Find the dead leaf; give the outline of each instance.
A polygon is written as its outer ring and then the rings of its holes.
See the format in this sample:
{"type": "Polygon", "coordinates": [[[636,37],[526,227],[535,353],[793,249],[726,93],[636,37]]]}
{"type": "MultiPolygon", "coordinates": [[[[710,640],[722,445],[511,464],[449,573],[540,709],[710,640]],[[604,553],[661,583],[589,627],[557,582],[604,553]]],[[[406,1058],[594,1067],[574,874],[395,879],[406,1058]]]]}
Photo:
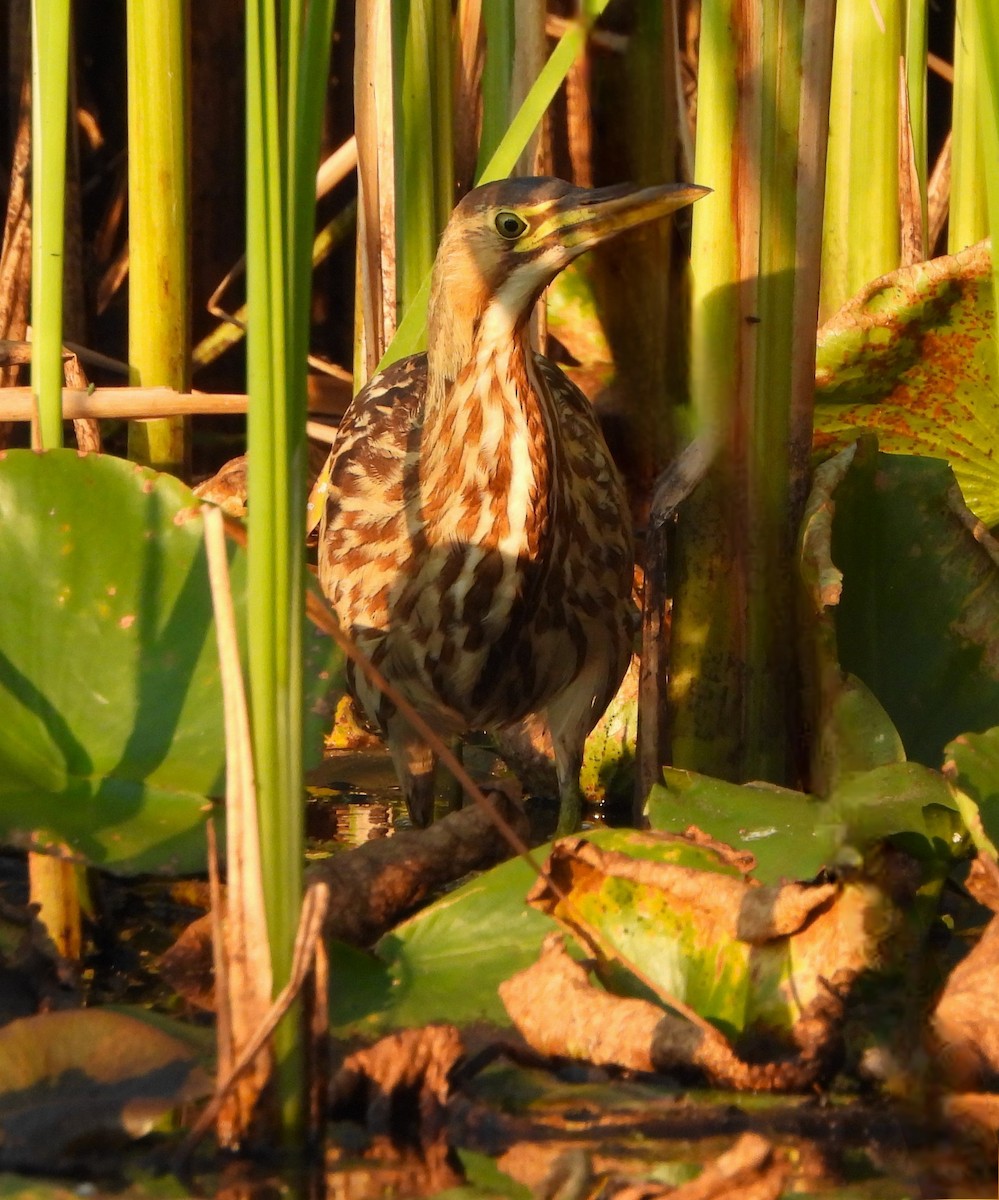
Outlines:
{"type": "MultiPolygon", "coordinates": [[[[711,933],[755,944],[796,933],[839,892],[838,885],[793,883],[767,888],[753,880],[720,874],[710,874],[696,868],[639,858],[622,852],[602,849],[582,838],[560,840],[553,848],[546,875],[538,879],[527,900],[546,913],[571,924],[572,912],[559,904],[559,892],[586,891],[600,878],[608,876],[665,892],[673,903],[695,911],[711,933]]],[[[648,835],[649,840],[685,840],[675,835],[648,835]]],[[[712,850],[719,844],[702,838],[695,843],[712,850]]],[[[586,929],[573,930],[586,941],[586,929]]],[[[738,867],[740,859],[724,858],[738,867]]]]}
{"type": "Polygon", "coordinates": [[[836,995],[843,995],[858,975],[877,964],[894,929],[897,910],[879,887],[859,882],[764,886],[735,872],[739,867],[700,841],[695,847],[680,835],[631,835],[635,851],[607,851],[583,838],[564,839],[553,848],[546,875],[530,891],[528,901],[556,920],[584,945],[603,984],[612,992],[654,998],[697,1023],[698,1017],[733,1030],[750,1058],[758,1057],[749,1040],[766,1041],[758,1055],[769,1059],[782,1047],[793,1053],[799,1047],[792,1028],[816,1006],[822,1010],[831,986],[836,995]]]}
{"type": "Polygon", "coordinates": [[[999,970],[999,917],[992,919],[978,943],[952,971],[931,1019],[931,1039],[939,1069],[952,1088],[967,1091],[999,1083],[999,990],[995,987],[999,970]]]}
{"type": "Polygon", "coordinates": [[[979,854],[973,861],[965,885],[972,896],[981,904],[994,912],[999,912],[999,865],[989,855],[979,854]]]}
{"type": "Polygon", "coordinates": [[[419,1134],[421,1141],[434,1141],[443,1126],[444,1112],[451,1090],[451,1073],[464,1056],[465,1050],[460,1031],[452,1025],[432,1025],[421,1028],[403,1030],[383,1038],[372,1046],[347,1056],[331,1082],[329,1104],[334,1115],[360,1116],[369,1132],[375,1135],[419,1134]]]}
{"type": "Polygon", "coordinates": [[[655,1071],[651,1046],[664,1013],[661,1008],[645,1000],[616,998],[592,985],[585,969],[568,956],[562,935],[555,933],[546,937],[539,961],[500,984],[499,995],[515,1026],[529,1044],[543,1055],[579,1059],[602,1065],[615,1065],[639,1071],[655,1071]]]}
{"type": "Polygon", "coordinates": [[[500,997],[519,1032],[534,1049],[548,1057],[565,1057],[641,1071],[697,1073],[719,1087],[753,1090],[788,1091],[807,1089],[826,1073],[837,1051],[836,1036],[842,1016],[842,1001],[831,989],[817,996],[792,1031],[798,1053],[770,1063],[744,1062],[719,1031],[697,1025],[646,1000],[616,997],[592,984],[584,967],[568,956],[562,935],[553,934],[546,938],[539,961],[500,985],[500,997]]]}

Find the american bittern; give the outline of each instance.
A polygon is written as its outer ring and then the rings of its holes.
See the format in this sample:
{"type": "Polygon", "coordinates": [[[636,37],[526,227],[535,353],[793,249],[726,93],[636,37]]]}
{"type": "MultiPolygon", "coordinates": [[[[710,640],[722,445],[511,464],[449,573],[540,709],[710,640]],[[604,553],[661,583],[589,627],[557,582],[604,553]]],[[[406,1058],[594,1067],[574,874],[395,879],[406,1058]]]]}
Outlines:
{"type": "MultiPolygon", "coordinates": [[[[551,733],[560,795],[559,832],[579,827],[579,775],[585,738],[615,693],[630,659],[633,629],[633,543],[623,488],[587,399],[551,361],[531,351],[527,320],[544,287],[579,254],[619,232],[664,215],[698,199],[707,189],[685,185],[587,190],[539,177],[484,184],[457,205],[442,238],[434,266],[428,325],[428,352],[400,360],[372,378],[347,410],[330,454],[328,495],[320,533],[319,577],[343,626],[430,723],[444,735],[511,728],[527,717],[540,716],[551,733]]],[[[434,754],[381,695],[357,674],[352,681],[356,697],[384,731],[414,823],[426,824],[432,815],[434,754]]]]}

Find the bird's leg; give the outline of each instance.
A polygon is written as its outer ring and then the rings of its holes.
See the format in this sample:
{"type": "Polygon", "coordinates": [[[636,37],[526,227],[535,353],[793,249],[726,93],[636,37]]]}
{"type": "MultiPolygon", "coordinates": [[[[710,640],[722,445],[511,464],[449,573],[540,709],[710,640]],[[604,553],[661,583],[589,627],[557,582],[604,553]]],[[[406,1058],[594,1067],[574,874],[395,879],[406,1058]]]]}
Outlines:
{"type": "Polygon", "coordinates": [[[554,753],[559,790],[559,817],[556,836],[560,837],[577,831],[581,826],[583,798],[579,781],[586,739],[612,696],[624,669],[623,665],[616,676],[610,676],[601,660],[593,659],[571,685],[548,706],[546,716],[554,753]]]}
{"type": "Polygon", "coordinates": [[[583,800],[579,779],[582,762],[582,754],[573,757],[572,763],[568,764],[564,774],[561,765],[558,770],[559,784],[559,814],[555,837],[559,838],[576,832],[581,828],[583,800]]]}
{"type": "Polygon", "coordinates": [[[555,760],[559,797],[559,814],[555,837],[562,837],[577,831],[581,828],[583,800],[579,779],[582,764],[584,743],[588,727],[587,722],[580,720],[580,711],[559,711],[556,705],[548,712],[548,720],[555,760]]]}
{"type": "MultiPolygon", "coordinates": [[[[461,785],[450,770],[445,767],[438,767],[436,791],[442,802],[444,809],[447,813],[457,811],[462,807],[463,799],[463,791],[461,785]]],[[[459,762],[462,761],[462,739],[457,736],[446,738],[446,743],[459,762]]]]}
{"type": "Polygon", "coordinates": [[[401,717],[396,716],[389,721],[386,738],[397,774],[402,783],[404,796],[411,820],[416,827],[425,828],[433,820],[435,791],[436,756],[427,744],[413,732],[401,717]]]}

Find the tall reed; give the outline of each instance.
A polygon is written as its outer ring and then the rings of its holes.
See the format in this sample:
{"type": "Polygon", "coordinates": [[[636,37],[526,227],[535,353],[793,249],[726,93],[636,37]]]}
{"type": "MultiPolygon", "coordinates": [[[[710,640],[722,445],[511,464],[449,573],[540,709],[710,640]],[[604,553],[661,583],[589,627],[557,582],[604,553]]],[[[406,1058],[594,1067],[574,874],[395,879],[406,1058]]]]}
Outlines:
{"type": "MultiPolygon", "coordinates": [[[[129,283],[128,290],[130,383],[139,386],[164,386],[183,392],[190,388],[189,141],[188,59],[189,55],[188,0],[130,0],[127,7],[129,248],[129,283]]],[[[181,416],[129,422],[128,452],[131,459],[184,477],[190,466],[190,420],[181,416]]]]}
{"type": "MultiPolygon", "coordinates": [[[[310,323],[311,257],[315,204],[315,184],[334,8],[333,0],[289,1],[277,8],[266,0],[251,0],[247,7],[247,237],[249,521],[248,526],[248,640],[250,713],[257,790],[264,893],[275,995],[288,981],[302,893],[303,849],[303,690],[302,661],[304,606],[303,500],[306,488],[306,362],[310,323]]],[[[284,1128],[297,1129],[301,1120],[302,1068],[297,1009],[279,1027],[274,1041],[284,1128]]]]}

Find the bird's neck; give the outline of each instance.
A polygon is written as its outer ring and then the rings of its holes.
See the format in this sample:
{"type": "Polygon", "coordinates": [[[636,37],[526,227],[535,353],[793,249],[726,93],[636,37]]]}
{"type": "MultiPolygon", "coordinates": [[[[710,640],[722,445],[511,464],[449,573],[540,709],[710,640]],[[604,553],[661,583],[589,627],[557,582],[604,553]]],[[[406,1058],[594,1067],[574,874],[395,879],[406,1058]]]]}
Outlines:
{"type": "Polygon", "coordinates": [[[428,537],[499,549],[506,557],[536,556],[548,521],[555,440],[555,415],[534,363],[524,321],[507,321],[501,309],[490,306],[467,338],[441,337],[435,342],[432,330],[428,358],[428,383],[420,449],[420,487],[423,516],[428,537]]]}

